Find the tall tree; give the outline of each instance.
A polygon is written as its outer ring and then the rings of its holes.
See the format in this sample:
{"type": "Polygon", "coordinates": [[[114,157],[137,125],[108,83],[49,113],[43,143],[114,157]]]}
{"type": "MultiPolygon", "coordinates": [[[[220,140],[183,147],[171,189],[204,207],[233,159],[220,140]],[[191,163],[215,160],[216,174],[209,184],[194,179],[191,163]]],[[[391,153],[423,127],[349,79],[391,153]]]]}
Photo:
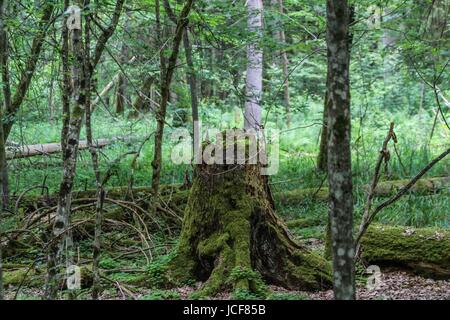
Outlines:
{"type": "MultiPolygon", "coordinates": [[[[324,98],[324,102],[323,119],[320,140],[319,153],[317,161],[317,166],[318,170],[322,172],[326,172],[328,167],[327,163],[328,133],[328,80],[329,72],[327,71],[326,81],[326,85],[324,98]]],[[[354,16],[355,10],[353,5],[350,6],[349,25],[353,24],[354,20],[354,16]]],[[[349,40],[349,50],[351,50],[352,40],[352,35],[349,30],[348,42],[349,40]]]]}
{"type": "MultiPolygon", "coordinates": [[[[2,27],[1,34],[1,66],[4,101],[4,115],[1,123],[3,127],[3,143],[0,143],[0,153],[5,153],[5,144],[8,138],[13,125],[15,121],[15,117],[23,102],[29,89],[44,42],[47,31],[52,23],[52,17],[54,9],[54,3],[51,1],[46,3],[43,9],[43,13],[38,23],[37,31],[35,32],[25,66],[19,77],[19,82],[12,97],[8,63],[8,40],[6,30],[2,27]]],[[[0,165],[2,178],[1,185],[2,206],[8,206],[9,198],[8,173],[8,167],[5,159],[0,165]]],[[[8,2],[7,0],[3,0],[1,3],[4,11],[8,2]]]]}
{"type": "MultiPolygon", "coordinates": [[[[187,67],[187,73],[186,77],[189,85],[190,91],[191,105],[193,125],[193,137],[200,137],[199,127],[198,120],[199,122],[198,103],[197,82],[197,78],[194,65],[193,58],[192,45],[189,36],[189,25],[186,25],[185,29],[183,33],[183,44],[184,48],[187,67]]],[[[171,20],[175,23],[177,23],[177,18],[175,14],[171,8],[168,0],[164,0],[164,7],[171,20]]],[[[200,141],[200,139],[193,139],[193,145],[194,153],[196,149],[195,143],[196,141],[200,141]]]]}
{"type": "Polygon", "coordinates": [[[248,28],[252,38],[247,46],[247,65],[246,88],[246,97],[244,117],[244,127],[246,130],[253,129],[257,131],[260,129],[261,125],[262,109],[261,105],[262,95],[263,59],[263,51],[261,47],[261,43],[263,34],[263,0],[247,0],[248,21],[247,19],[248,28]]]}
{"type": "MultiPolygon", "coordinates": [[[[70,221],[72,190],[76,171],[80,133],[86,108],[86,83],[89,83],[96,66],[99,62],[108,40],[113,34],[118,22],[125,0],[117,0],[112,19],[109,26],[105,28],[100,36],[95,49],[93,58],[87,62],[86,52],[82,35],[81,9],[74,5],[67,8],[69,2],[65,1],[66,10],[70,15],[63,24],[62,37],[62,59],[64,76],[63,93],[63,127],[61,137],[61,145],[63,149],[63,172],[59,189],[57,210],[53,227],[53,235],[48,249],[46,295],[46,299],[56,299],[61,267],[63,262],[67,265],[71,263],[72,238],[70,232],[70,221]],[[72,60],[71,71],[69,76],[69,64],[72,60]],[[73,58],[69,60],[69,52],[73,58]],[[69,102],[69,89],[71,98],[69,102]]],[[[84,4],[83,0],[79,1],[84,4]]]]}
{"type": "MultiPolygon", "coordinates": [[[[3,110],[7,110],[10,101],[9,78],[7,63],[7,46],[5,24],[5,13],[7,4],[7,0],[0,0],[0,65],[2,78],[3,94],[3,103],[0,107],[0,124],[3,123],[3,110]]],[[[0,166],[6,166],[6,158],[4,134],[2,125],[0,125],[0,166]]],[[[5,185],[3,181],[6,178],[2,173],[7,170],[3,170],[0,174],[0,188],[1,192],[0,201],[0,221],[1,223],[1,218],[5,204],[5,185]]],[[[2,233],[0,230],[0,300],[3,300],[3,282],[2,245],[2,233]]]]}
{"type": "MultiPolygon", "coordinates": [[[[152,163],[152,167],[153,171],[152,176],[152,194],[157,198],[159,191],[162,160],[162,148],[164,128],[165,125],[167,108],[170,97],[170,88],[177,61],[181,40],[187,24],[188,24],[188,17],[194,2],[193,0],[187,0],[177,20],[177,24],[172,44],[171,53],[166,65],[164,57],[161,54],[161,100],[159,108],[156,113],[157,127],[155,137],[154,157],[152,163]]],[[[159,1],[157,1],[157,10],[159,13],[159,1]]],[[[164,51],[162,47],[160,51],[164,51]]],[[[160,35],[160,30],[158,32],[160,35]]]]}
{"type": "MultiPolygon", "coordinates": [[[[67,130],[63,134],[60,140],[64,141],[63,164],[63,174],[59,189],[57,210],[53,230],[53,242],[49,249],[49,270],[47,282],[46,295],[46,299],[53,299],[57,298],[58,283],[60,283],[59,270],[64,264],[68,267],[72,264],[71,258],[73,246],[70,228],[71,195],[76,169],[79,139],[85,108],[85,92],[84,84],[85,80],[84,63],[84,52],[82,36],[81,15],[81,9],[76,6],[71,6],[67,9],[70,15],[63,29],[63,33],[68,33],[63,35],[64,40],[69,39],[69,45],[63,44],[65,49],[70,48],[70,54],[73,58],[71,77],[71,96],[72,110],[68,115],[64,115],[70,117],[67,130]]],[[[69,63],[66,59],[63,63],[69,63]]],[[[63,54],[68,56],[69,52],[63,54]]]]}
{"type": "MultiPolygon", "coordinates": [[[[4,124],[4,119],[3,119],[5,111],[10,110],[11,106],[11,94],[10,79],[8,63],[8,43],[5,20],[5,14],[8,1],[6,0],[1,0],[0,3],[0,63],[2,84],[3,104],[0,108],[0,123],[4,124]]],[[[0,183],[1,209],[9,207],[9,192],[8,175],[5,144],[6,144],[6,139],[4,135],[3,124],[0,133],[0,183]]]]}
{"type": "Polygon", "coordinates": [[[350,56],[348,36],[349,32],[349,19],[350,13],[347,0],[327,0],[327,45],[328,67],[328,98],[327,102],[328,116],[328,180],[330,193],[329,198],[329,217],[330,221],[333,269],[334,294],[336,299],[355,299],[354,258],[353,223],[353,209],[350,141],[351,125],[350,98],[349,68],[350,56]]]}

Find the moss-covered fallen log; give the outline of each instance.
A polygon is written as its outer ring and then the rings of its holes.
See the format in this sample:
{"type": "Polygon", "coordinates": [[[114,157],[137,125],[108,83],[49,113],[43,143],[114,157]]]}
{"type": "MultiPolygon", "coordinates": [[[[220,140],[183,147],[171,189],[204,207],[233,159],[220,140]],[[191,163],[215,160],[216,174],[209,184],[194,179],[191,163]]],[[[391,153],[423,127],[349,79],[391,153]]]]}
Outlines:
{"type": "Polygon", "coordinates": [[[435,228],[419,228],[415,229],[410,227],[391,226],[375,224],[368,229],[361,241],[362,251],[361,259],[365,262],[382,266],[401,267],[410,269],[415,272],[434,278],[439,278],[450,279],[450,230],[435,228]]]}
{"type": "MultiPolygon", "coordinates": [[[[12,287],[17,287],[22,285],[28,287],[41,287],[45,285],[46,272],[45,268],[33,268],[23,267],[25,268],[11,269],[5,269],[3,275],[4,286],[7,288],[11,286],[12,287]]],[[[92,272],[92,268],[90,265],[80,267],[81,277],[81,288],[87,288],[91,286],[93,277],[92,272]]],[[[61,287],[65,289],[65,283],[61,283],[61,287]]]]}
{"type": "MultiPolygon", "coordinates": [[[[278,192],[274,194],[275,202],[285,205],[294,205],[309,199],[312,199],[316,201],[326,201],[328,198],[328,188],[322,187],[321,189],[313,188],[296,189],[290,191],[278,192]]],[[[445,189],[450,190],[450,176],[448,177],[440,177],[421,179],[413,186],[409,192],[418,195],[425,195],[439,192],[445,189]]],[[[410,181],[408,180],[394,180],[392,181],[388,181],[380,182],[374,192],[375,196],[380,197],[384,197],[392,195],[396,193],[410,181]]],[[[367,191],[367,185],[362,188],[367,191]]]]}
{"type": "Polygon", "coordinates": [[[303,217],[305,218],[300,218],[292,220],[290,220],[286,222],[286,226],[289,228],[305,228],[317,226],[326,223],[326,219],[318,217],[303,217]]]}

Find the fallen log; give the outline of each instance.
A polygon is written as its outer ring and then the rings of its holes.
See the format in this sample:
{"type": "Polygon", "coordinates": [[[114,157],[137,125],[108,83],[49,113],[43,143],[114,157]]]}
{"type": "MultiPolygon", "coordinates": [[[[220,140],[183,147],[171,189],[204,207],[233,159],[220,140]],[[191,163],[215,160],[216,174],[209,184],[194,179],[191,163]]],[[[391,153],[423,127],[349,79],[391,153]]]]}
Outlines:
{"type": "MultiPolygon", "coordinates": [[[[17,159],[43,155],[47,155],[61,152],[62,148],[60,143],[49,143],[47,144],[41,144],[18,146],[12,146],[7,148],[6,156],[7,160],[17,159]]],[[[117,137],[109,139],[97,139],[93,141],[93,146],[96,148],[102,148],[108,145],[115,143],[119,141],[132,142],[140,140],[136,137],[129,137],[117,137]]],[[[79,143],[79,150],[87,149],[88,145],[86,140],[81,140],[79,143]]]]}
{"type": "MultiPolygon", "coordinates": [[[[328,188],[322,187],[321,189],[313,188],[307,188],[275,193],[274,197],[277,202],[284,205],[296,205],[307,199],[312,199],[316,201],[326,201],[328,198],[328,188]]],[[[436,193],[445,189],[450,190],[450,176],[445,177],[438,177],[421,179],[413,186],[409,192],[418,195],[424,195],[436,193]]],[[[376,197],[384,197],[392,195],[396,193],[405,185],[410,181],[408,180],[394,180],[392,181],[388,181],[380,182],[374,192],[376,197]]],[[[367,190],[368,186],[363,186],[363,190],[367,190]]]]}
{"type": "MultiPolygon", "coordinates": [[[[62,151],[61,143],[50,143],[46,144],[42,144],[28,145],[18,147],[8,148],[6,155],[7,160],[23,158],[31,157],[35,156],[52,154],[57,153],[62,151]]],[[[97,139],[93,143],[96,148],[102,148],[109,144],[111,144],[113,141],[109,139],[97,139]]],[[[87,141],[79,141],[79,150],[87,149],[88,147],[87,141]]]]}
{"type": "MultiPolygon", "coordinates": [[[[41,287],[45,285],[46,269],[41,267],[37,268],[38,267],[24,267],[22,268],[15,268],[11,269],[5,268],[3,276],[4,284],[5,288],[12,287],[17,287],[21,285],[28,287],[41,287]]],[[[91,287],[93,279],[92,270],[92,265],[80,266],[81,278],[81,288],[87,288],[91,287]]],[[[61,285],[61,289],[66,288],[66,284],[64,281],[61,285]]]]}
{"type": "Polygon", "coordinates": [[[432,228],[416,228],[396,226],[391,226],[375,224],[368,229],[361,241],[362,252],[361,257],[362,261],[371,264],[387,267],[398,267],[410,269],[412,271],[432,278],[445,279],[450,279],[450,230],[446,229],[432,228]]]}

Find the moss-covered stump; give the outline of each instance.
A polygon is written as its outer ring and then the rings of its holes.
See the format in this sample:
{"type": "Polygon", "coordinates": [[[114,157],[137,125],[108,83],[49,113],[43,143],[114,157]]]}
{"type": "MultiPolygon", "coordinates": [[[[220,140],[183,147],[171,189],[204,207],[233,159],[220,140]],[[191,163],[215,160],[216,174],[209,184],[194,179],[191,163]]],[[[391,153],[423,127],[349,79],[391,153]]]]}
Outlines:
{"type": "Polygon", "coordinates": [[[415,229],[410,227],[406,227],[379,225],[372,225],[367,231],[361,242],[362,252],[361,257],[363,261],[373,264],[377,264],[381,266],[405,267],[417,273],[434,278],[439,278],[450,279],[450,230],[435,228],[423,228],[415,229]]]}
{"type": "Polygon", "coordinates": [[[267,283],[285,287],[291,289],[316,290],[329,287],[331,283],[331,271],[329,263],[319,255],[296,243],[292,240],[285,226],[275,214],[274,207],[266,177],[260,174],[260,167],[256,165],[201,165],[195,168],[194,179],[185,213],[179,245],[173,258],[166,267],[168,280],[174,284],[195,280],[203,281],[204,284],[200,292],[207,296],[211,296],[223,289],[234,289],[258,291],[258,277],[254,274],[258,272],[267,283]]]}

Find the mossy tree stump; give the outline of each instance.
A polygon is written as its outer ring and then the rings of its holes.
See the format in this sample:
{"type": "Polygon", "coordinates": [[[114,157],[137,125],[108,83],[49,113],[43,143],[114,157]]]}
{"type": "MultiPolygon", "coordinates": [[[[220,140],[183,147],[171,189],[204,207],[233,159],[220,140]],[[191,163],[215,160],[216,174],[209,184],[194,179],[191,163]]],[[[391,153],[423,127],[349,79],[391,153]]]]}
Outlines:
{"type": "Polygon", "coordinates": [[[201,293],[207,296],[211,296],[224,289],[242,289],[257,292],[258,280],[248,274],[260,274],[266,283],[299,290],[317,290],[331,286],[331,266],[324,258],[293,241],[284,225],[274,212],[274,206],[266,176],[260,174],[261,166],[249,164],[241,165],[210,165],[202,164],[195,167],[193,183],[185,213],[179,245],[177,251],[167,267],[168,280],[172,283],[181,283],[193,279],[204,282],[201,293]]]}

